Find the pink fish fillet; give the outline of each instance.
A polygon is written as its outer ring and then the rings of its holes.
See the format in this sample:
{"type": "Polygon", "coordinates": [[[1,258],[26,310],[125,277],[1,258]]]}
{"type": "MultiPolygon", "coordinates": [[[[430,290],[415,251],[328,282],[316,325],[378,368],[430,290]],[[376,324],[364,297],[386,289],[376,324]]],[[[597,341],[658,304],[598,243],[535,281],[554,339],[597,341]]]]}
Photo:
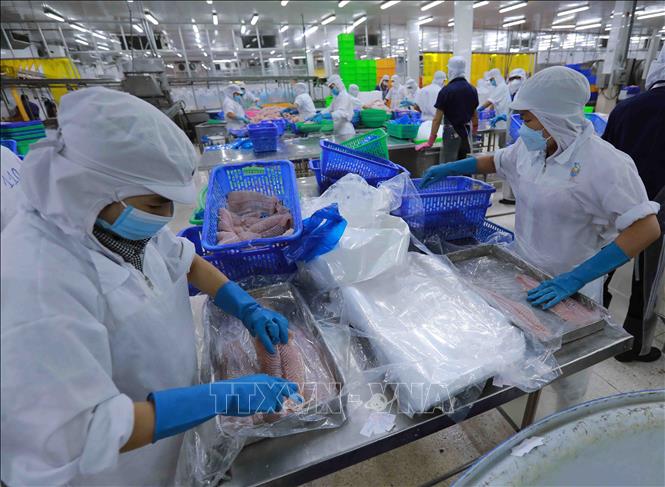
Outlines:
{"type": "Polygon", "coordinates": [[[493,299],[497,306],[515,318],[516,325],[523,330],[533,335],[541,341],[546,341],[552,338],[552,334],[544,324],[543,325],[532,310],[527,306],[521,303],[512,300],[498,293],[488,290],[484,290],[492,302],[493,299]]]}
{"type": "Polygon", "coordinates": [[[234,232],[234,219],[232,214],[225,208],[220,208],[219,212],[218,225],[218,231],[230,232],[234,232]]]}
{"type": "MultiPolygon", "coordinates": [[[[563,320],[568,322],[577,326],[583,326],[597,321],[601,319],[599,311],[589,309],[577,301],[571,298],[568,298],[549,309],[563,320]]],[[[538,286],[541,283],[526,274],[520,274],[515,278],[525,291],[532,289],[538,286]]]]}
{"type": "Polygon", "coordinates": [[[227,194],[227,206],[230,211],[242,217],[246,217],[251,216],[261,218],[259,217],[269,216],[276,213],[276,207],[279,202],[275,196],[268,196],[258,192],[250,191],[235,191],[227,194]]]}
{"type": "Polygon", "coordinates": [[[293,226],[292,218],[290,213],[286,214],[278,214],[265,218],[261,219],[253,225],[249,227],[249,231],[259,234],[264,238],[273,237],[282,235],[293,226]]]}

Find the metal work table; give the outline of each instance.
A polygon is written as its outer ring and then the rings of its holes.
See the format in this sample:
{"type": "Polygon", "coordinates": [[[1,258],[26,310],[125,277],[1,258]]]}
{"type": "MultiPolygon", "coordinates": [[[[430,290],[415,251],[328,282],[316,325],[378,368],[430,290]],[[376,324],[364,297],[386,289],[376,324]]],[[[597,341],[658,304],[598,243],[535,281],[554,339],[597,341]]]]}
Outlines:
{"type": "MultiPolygon", "coordinates": [[[[349,392],[348,419],[344,425],[336,429],[324,430],[261,441],[245,447],[235,461],[231,469],[231,480],[226,485],[243,486],[269,484],[276,485],[297,485],[342,469],[454,425],[459,422],[442,413],[416,416],[411,418],[399,413],[393,430],[381,436],[365,437],[359,433],[371,411],[362,405],[371,395],[368,387],[358,385],[349,392]]],[[[607,359],[630,348],[633,338],[623,330],[607,327],[591,335],[564,345],[556,354],[563,376],[567,376],[607,359]]],[[[488,384],[477,400],[473,401],[466,415],[467,419],[503,405],[525,394],[515,387],[498,388],[488,384]]],[[[532,423],[540,390],[530,394],[522,427],[532,423]]],[[[450,475],[465,469],[469,465],[464,465],[450,475]]],[[[385,391],[385,396],[390,396],[390,391],[385,391]]]]}

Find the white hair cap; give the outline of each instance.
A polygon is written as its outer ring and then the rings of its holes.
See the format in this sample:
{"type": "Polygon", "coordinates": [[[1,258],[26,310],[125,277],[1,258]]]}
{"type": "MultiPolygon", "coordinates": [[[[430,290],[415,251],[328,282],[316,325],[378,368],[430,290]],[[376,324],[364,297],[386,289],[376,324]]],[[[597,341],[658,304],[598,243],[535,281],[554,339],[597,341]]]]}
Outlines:
{"type": "Polygon", "coordinates": [[[645,85],[646,89],[650,89],[657,81],[665,81],[665,46],[663,46],[656,60],[652,61],[646,79],[645,85]]]}
{"type": "Polygon", "coordinates": [[[465,76],[466,62],[464,58],[460,56],[454,56],[449,59],[448,64],[448,79],[452,81],[452,80],[456,78],[465,76]]]}

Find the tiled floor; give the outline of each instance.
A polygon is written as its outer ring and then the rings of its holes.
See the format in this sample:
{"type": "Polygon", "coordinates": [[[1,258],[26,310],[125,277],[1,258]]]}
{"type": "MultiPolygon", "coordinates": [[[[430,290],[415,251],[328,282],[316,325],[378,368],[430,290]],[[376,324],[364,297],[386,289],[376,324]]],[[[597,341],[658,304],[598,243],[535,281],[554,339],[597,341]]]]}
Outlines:
{"type": "MultiPolygon", "coordinates": [[[[482,415],[399,448],[307,484],[311,487],[346,486],[395,486],[406,487],[420,485],[472,460],[488,451],[512,434],[513,430],[497,411],[491,411],[482,415]]],[[[665,359],[650,364],[638,363],[622,364],[611,358],[593,367],[584,401],[623,392],[665,387],[665,359]]],[[[627,291],[630,281],[631,265],[627,264],[614,277],[611,287],[615,292],[610,310],[617,323],[622,323],[627,309],[627,291]]],[[[494,203],[487,214],[494,223],[514,230],[514,206],[504,205],[497,202],[501,198],[500,189],[493,197],[494,203]]],[[[555,395],[550,387],[544,387],[537,414],[537,419],[556,411],[555,395]]],[[[187,221],[194,207],[179,206],[176,210],[176,217],[170,226],[176,232],[188,225],[187,221]]],[[[659,324],[654,345],[662,349],[665,341],[665,325],[659,324]]],[[[446,486],[452,484],[453,478],[436,485],[446,486]]]]}

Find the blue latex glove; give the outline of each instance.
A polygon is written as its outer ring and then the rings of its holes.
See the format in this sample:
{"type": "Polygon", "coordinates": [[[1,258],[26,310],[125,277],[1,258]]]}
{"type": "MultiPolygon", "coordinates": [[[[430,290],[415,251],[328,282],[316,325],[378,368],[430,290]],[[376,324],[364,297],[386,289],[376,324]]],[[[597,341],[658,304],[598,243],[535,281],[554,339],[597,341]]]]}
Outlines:
{"type": "Polygon", "coordinates": [[[430,167],[423,176],[420,186],[421,188],[425,188],[430,185],[443,179],[448,176],[471,174],[475,173],[477,169],[477,159],[472,156],[461,160],[453,162],[440,164],[430,167]]]}
{"type": "Polygon", "coordinates": [[[502,114],[494,117],[490,120],[490,126],[493,128],[495,128],[497,123],[500,121],[507,121],[507,116],[506,114],[502,114]]]}
{"type": "Polygon", "coordinates": [[[328,112],[322,114],[322,118],[328,120],[332,120],[332,114],[328,112]]]}
{"type": "Polygon", "coordinates": [[[155,425],[152,442],[181,433],[218,415],[235,416],[247,416],[259,413],[272,413],[281,411],[283,400],[291,396],[301,399],[298,395],[298,387],[295,383],[263,374],[257,374],[234,379],[188,387],[163,390],[151,393],[147,399],[154,403],[155,415],[155,425]]]}
{"type": "Polygon", "coordinates": [[[569,272],[561,274],[550,280],[545,281],[535,288],[528,291],[527,296],[528,301],[534,306],[540,306],[544,309],[548,309],[574,294],[587,284],[628,262],[629,258],[616,243],[612,242],[596,254],[579,265],[569,272]]]}
{"type": "Polygon", "coordinates": [[[217,306],[227,313],[241,320],[252,336],[258,337],[265,348],[271,355],[275,353],[273,344],[281,343],[286,344],[288,340],[288,322],[286,318],[278,313],[260,306],[250,295],[234,282],[230,281],[217,291],[214,302],[217,306]]]}
{"type": "Polygon", "coordinates": [[[481,112],[485,110],[486,108],[486,107],[482,105],[478,107],[477,110],[479,112],[481,112]]]}
{"type": "Polygon", "coordinates": [[[323,121],[323,117],[321,114],[317,114],[307,119],[307,121],[312,121],[316,123],[321,123],[322,119],[323,121]]]}
{"type": "Polygon", "coordinates": [[[415,103],[409,100],[404,100],[400,103],[400,107],[409,107],[415,104],[415,103]]]}
{"type": "Polygon", "coordinates": [[[249,118],[247,117],[242,117],[241,120],[242,121],[247,124],[250,124],[251,122],[249,118]]]}

